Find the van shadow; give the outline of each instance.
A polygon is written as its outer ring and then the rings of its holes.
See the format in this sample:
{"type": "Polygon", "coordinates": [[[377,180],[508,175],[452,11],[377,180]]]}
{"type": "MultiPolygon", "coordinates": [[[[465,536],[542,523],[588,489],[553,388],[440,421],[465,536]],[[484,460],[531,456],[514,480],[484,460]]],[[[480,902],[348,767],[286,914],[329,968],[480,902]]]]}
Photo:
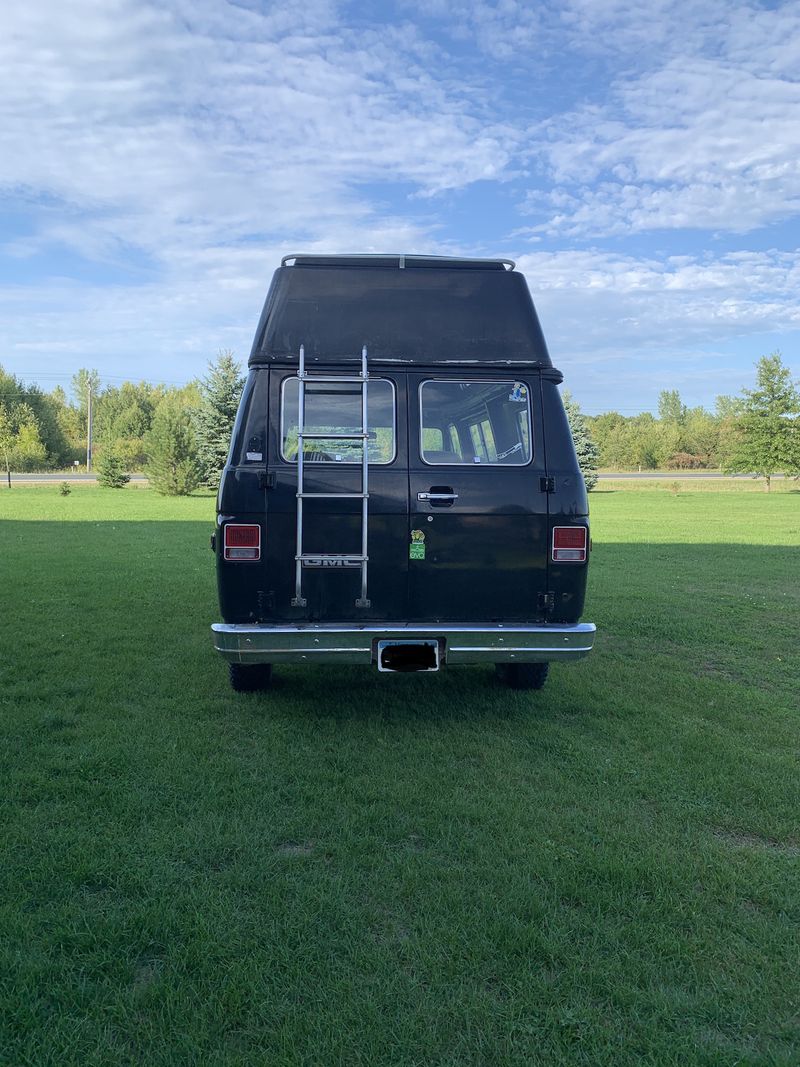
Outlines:
{"type": "Polygon", "coordinates": [[[340,721],[356,719],[395,720],[461,720],[478,716],[507,718],[516,714],[530,714],[532,703],[544,704],[544,693],[518,692],[511,690],[498,679],[492,665],[451,668],[424,674],[379,674],[375,668],[352,666],[313,666],[306,668],[278,664],[274,669],[271,688],[250,698],[249,710],[253,713],[273,715],[284,710],[293,716],[301,713],[304,717],[340,721]]]}

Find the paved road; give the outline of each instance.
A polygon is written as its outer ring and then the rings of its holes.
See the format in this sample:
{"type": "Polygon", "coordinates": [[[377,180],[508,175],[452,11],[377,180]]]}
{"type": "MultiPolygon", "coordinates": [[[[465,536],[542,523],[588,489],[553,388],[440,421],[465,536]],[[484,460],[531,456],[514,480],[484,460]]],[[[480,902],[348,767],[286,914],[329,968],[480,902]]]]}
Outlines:
{"type": "MultiPolygon", "coordinates": [[[[17,474],[11,473],[12,483],[17,482],[56,482],[60,483],[65,481],[73,483],[84,482],[96,482],[96,475],[83,473],[56,474],[42,473],[33,473],[17,474]]],[[[140,474],[132,474],[131,481],[137,482],[147,482],[146,477],[140,474]]],[[[6,474],[0,474],[0,485],[6,480],[6,474]]]]}

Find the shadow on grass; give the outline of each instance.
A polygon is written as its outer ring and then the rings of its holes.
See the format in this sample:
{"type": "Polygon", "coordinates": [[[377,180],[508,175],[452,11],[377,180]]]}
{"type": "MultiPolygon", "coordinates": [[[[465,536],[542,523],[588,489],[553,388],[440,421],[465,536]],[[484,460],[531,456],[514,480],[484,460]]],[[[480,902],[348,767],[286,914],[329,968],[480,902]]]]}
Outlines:
{"type": "MultiPolygon", "coordinates": [[[[341,721],[353,719],[437,721],[458,720],[483,716],[507,718],[516,714],[529,714],[534,706],[545,708],[547,704],[546,692],[518,692],[510,690],[497,679],[492,665],[469,667],[445,668],[436,675],[380,675],[374,668],[354,666],[313,666],[306,668],[278,664],[274,669],[272,683],[268,690],[245,696],[245,706],[250,713],[272,715],[284,711],[313,718],[341,721]]],[[[242,694],[233,696],[234,703],[240,704],[242,694]]]]}

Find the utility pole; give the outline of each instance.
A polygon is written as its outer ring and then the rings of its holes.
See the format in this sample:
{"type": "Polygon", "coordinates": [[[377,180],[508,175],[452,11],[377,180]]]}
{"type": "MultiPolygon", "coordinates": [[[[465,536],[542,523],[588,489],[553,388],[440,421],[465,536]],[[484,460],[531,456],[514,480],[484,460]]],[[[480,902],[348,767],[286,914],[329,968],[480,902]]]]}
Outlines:
{"type": "Polygon", "coordinates": [[[87,424],[87,461],[86,459],[87,472],[91,472],[92,458],[92,396],[93,384],[90,377],[88,384],[88,401],[87,424]]]}

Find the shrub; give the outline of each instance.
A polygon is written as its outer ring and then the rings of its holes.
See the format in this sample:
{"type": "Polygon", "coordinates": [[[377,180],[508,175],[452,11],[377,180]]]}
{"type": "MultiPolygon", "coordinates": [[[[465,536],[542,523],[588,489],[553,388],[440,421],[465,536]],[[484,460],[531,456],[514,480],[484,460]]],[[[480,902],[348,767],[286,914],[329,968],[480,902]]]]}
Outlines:
{"type": "Polygon", "coordinates": [[[130,480],[130,476],[126,471],[123,459],[113,447],[106,447],[97,459],[96,467],[99,484],[105,487],[114,488],[123,488],[130,480]]]}
{"type": "Polygon", "coordinates": [[[667,461],[666,465],[668,469],[699,469],[704,466],[703,459],[699,456],[685,452],[675,452],[667,461]]]}
{"type": "Polygon", "coordinates": [[[59,489],[60,495],[65,496],[70,495],[71,491],[71,485],[65,481],[60,484],[59,489]]]}

